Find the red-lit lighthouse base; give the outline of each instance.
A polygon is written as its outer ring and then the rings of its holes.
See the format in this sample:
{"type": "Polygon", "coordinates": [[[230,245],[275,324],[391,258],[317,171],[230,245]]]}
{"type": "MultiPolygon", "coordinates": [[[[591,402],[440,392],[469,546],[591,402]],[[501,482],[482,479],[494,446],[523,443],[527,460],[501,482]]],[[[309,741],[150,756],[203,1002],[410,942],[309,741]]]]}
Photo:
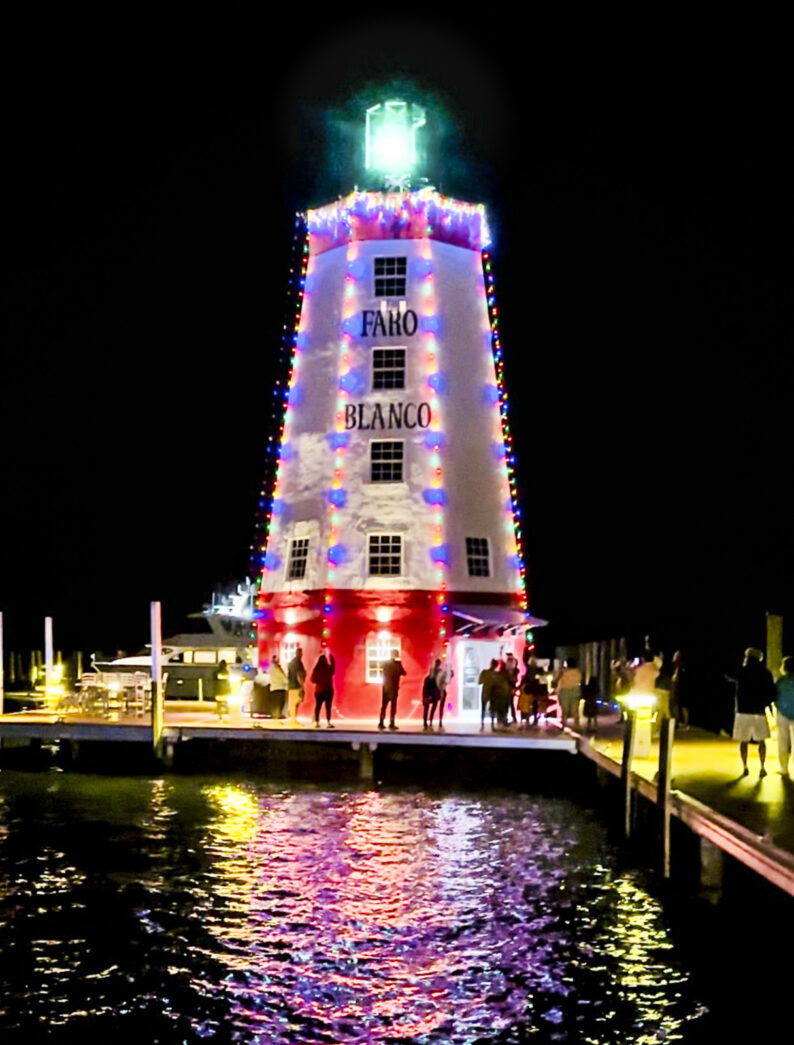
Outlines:
{"type": "MultiPolygon", "coordinates": [[[[422,722],[421,690],[423,680],[432,662],[444,655],[444,639],[441,635],[441,616],[437,591],[383,591],[335,590],[323,625],[323,591],[260,594],[260,609],[263,615],[258,624],[259,663],[267,667],[274,653],[278,653],[286,670],[285,658],[298,642],[303,650],[303,661],[309,678],[322,648],[324,626],[327,631],[325,641],[336,662],[334,713],[340,719],[375,719],[379,715],[382,690],[380,682],[368,681],[368,655],[371,662],[378,644],[381,652],[398,646],[406,677],[401,680],[398,719],[422,722]]],[[[460,672],[455,656],[458,639],[452,634],[446,651],[448,663],[456,672],[447,692],[447,713],[452,719],[458,715],[460,672]]],[[[314,686],[306,680],[307,701],[302,705],[301,716],[313,708],[314,686]]],[[[503,646],[520,654],[521,640],[504,635],[503,646]]],[[[490,600],[515,605],[515,599],[504,597],[490,600]]],[[[449,625],[453,621],[451,613],[446,615],[449,625]]]]}
{"type": "MultiPolygon", "coordinates": [[[[399,648],[406,677],[401,680],[399,710],[405,719],[416,700],[418,709],[412,717],[421,718],[421,685],[430,663],[443,652],[437,594],[426,591],[394,592],[334,590],[330,610],[325,616],[326,643],[336,662],[334,710],[341,719],[376,718],[380,710],[382,687],[380,682],[367,682],[367,656],[374,657],[377,647],[382,652],[391,647],[399,648]]],[[[303,661],[309,677],[322,648],[323,636],[323,592],[314,592],[262,594],[259,607],[265,614],[258,624],[260,663],[268,663],[275,651],[281,655],[299,641],[303,651],[303,661]]],[[[314,687],[307,683],[307,697],[313,697],[314,687]]]]}

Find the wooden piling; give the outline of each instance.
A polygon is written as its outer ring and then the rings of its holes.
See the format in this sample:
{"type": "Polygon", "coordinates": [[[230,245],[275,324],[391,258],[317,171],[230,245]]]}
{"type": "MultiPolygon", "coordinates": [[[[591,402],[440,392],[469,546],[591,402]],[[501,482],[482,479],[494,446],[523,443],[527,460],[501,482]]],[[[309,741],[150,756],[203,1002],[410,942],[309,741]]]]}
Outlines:
{"type": "Polygon", "coordinates": [[[657,786],[657,802],[660,818],[660,860],[663,878],[670,878],[670,818],[671,814],[670,801],[672,756],[675,727],[675,719],[666,717],[661,720],[659,743],[659,762],[657,786]]]}
{"type": "Polygon", "coordinates": [[[624,832],[627,839],[631,837],[632,813],[631,765],[633,760],[636,735],[636,721],[637,715],[636,711],[631,711],[628,716],[625,729],[621,768],[621,778],[624,795],[624,832]]]}
{"type": "Polygon", "coordinates": [[[722,849],[704,837],[700,837],[700,877],[701,893],[703,897],[713,903],[718,903],[722,892],[725,854],[722,849]]]}

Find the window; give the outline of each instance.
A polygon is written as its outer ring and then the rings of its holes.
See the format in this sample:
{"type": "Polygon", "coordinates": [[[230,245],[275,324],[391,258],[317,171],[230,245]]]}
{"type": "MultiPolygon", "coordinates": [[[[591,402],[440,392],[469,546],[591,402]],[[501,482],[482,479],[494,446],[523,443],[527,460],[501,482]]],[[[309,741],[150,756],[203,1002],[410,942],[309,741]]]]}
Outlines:
{"type": "Polygon", "coordinates": [[[400,654],[401,644],[398,638],[380,635],[366,640],[366,681],[370,683],[381,683],[383,678],[382,667],[385,662],[390,659],[394,650],[400,654]]]}
{"type": "Polygon", "coordinates": [[[403,482],[403,457],[404,445],[402,441],[384,441],[374,440],[370,443],[371,465],[371,482],[403,482]]]}
{"type": "Polygon", "coordinates": [[[407,261],[406,257],[375,257],[374,262],[375,298],[404,298],[406,293],[406,281],[407,261]]]}
{"type": "Polygon", "coordinates": [[[405,367],[406,353],[404,348],[375,348],[373,352],[373,390],[394,389],[405,389],[405,367]]]}
{"type": "Polygon", "coordinates": [[[217,656],[215,651],[199,650],[194,650],[192,656],[192,663],[197,664],[213,664],[217,663],[217,656]]]}
{"type": "Polygon", "coordinates": [[[289,581],[297,580],[301,580],[305,578],[308,558],[309,537],[292,539],[290,545],[290,549],[286,579],[289,581]]]}
{"type": "Polygon", "coordinates": [[[286,672],[287,667],[295,655],[300,641],[294,636],[289,637],[285,637],[281,644],[281,650],[280,663],[286,672]]]}
{"type": "Polygon", "coordinates": [[[466,537],[466,551],[468,570],[468,576],[481,576],[486,577],[490,576],[488,538],[466,537]]]}
{"type": "Polygon", "coordinates": [[[368,548],[368,572],[370,576],[400,576],[402,571],[402,536],[395,534],[370,534],[368,548]]]}

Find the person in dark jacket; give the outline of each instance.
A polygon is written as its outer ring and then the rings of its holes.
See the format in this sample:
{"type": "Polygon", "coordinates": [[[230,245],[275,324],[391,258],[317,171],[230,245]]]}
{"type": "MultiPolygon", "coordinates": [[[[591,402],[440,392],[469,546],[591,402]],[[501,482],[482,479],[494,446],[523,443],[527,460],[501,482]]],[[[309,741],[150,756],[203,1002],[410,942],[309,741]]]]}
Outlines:
{"type": "Polygon", "coordinates": [[[787,779],[789,775],[788,766],[794,738],[794,657],[787,656],[782,659],[781,666],[781,674],[776,684],[776,698],[778,745],[778,756],[781,775],[787,779]]]}
{"type": "Polygon", "coordinates": [[[732,680],[736,685],[733,737],[739,744],[744,776],[750,775],[747,763],[748,743],[753,742],[759,745],[760,777],[766,777],[765,763],[766,749],[765,741],[770,735],[765,708],[774,704],[777,696],[775,684],[771,673],[763,666],[763,651],[749,647],[745,652],[743,665],[732,680]]]}
{"type": "Polygon", "coordinates": [[[304,685],[307,675],[302,659],[302,646],[297,646],[295,654],[288,664],[288,693],[289,723],[295,725],[298,720],[297,716],[298,708],[304,697],[304,685]]]}
{"type": "Polygon", "coordinates": [[[310,681],[315,685],[315,699],[314,728],[319,728],[320,724],[319,720],[321,708],[325,705],[328,728],[334,728],[331,722],[331,708],[333,697],[333,678],[335,671],[335,659],[329,651],[323,650],[320,654],[312,672],[310,681]]]}
{"type": "Polygon", "coordinates": [[[395,649],[392,653],[391,659],[383,664],[383,689],[379,723],[378,728],[383,730],[387,707],[390,705],[390,718],[389,729],[398,729],[395,723],[396,705],[399,689],[400,677],[407,675],[399,660],[399,651],[395,649]]]}
{"type": "Polygon", "coordinates": [[[485,723],[486,711],[489,711],[491,719],[491,728],[494,728],[496,717],[496,712],[492,703],[492,694],[494,686],[498,682],[497,673],[498,660],[494,658],[490,662],[490,666],[482,670],[479,675],[478,682],[481,686],[481,731],[484,731],[485,723]]]}
{"type": "Polygon", "coordinates": [[[436,678],[436,664],[430,666],[427,676],[423,680],[422,692],[423,714],[423,728],[426,729],[432,728],[434,714],[440,698],[440,693],[436,678]]]}
{"type": "Polygon", "coordinates": [[[492,686],[490,693],[490,700],[491,714],[496,716],[500,728],[504,729],[508,728],[508,713],[512,705],[513,689],[513,682],[510,671],[505,670],[504,661],[493,674],[492,686]]]}

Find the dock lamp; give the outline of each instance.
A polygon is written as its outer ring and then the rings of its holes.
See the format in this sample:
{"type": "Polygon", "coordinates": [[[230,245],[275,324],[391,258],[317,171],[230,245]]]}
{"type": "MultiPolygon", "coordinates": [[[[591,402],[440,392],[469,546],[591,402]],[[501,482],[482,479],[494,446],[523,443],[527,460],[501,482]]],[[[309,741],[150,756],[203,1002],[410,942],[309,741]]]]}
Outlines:
{"type": "Polygon", "coordinates": [[[651,742],[652,722],[658,699],[652,694],[636,692],[631,692],[618,698],[627,711],[636,713],[636,728],[634,753],[636,757],[645,758],[650,757],[651,749],[651,742]]]}
{"type": "Polygon", "coordinates": [[[366,110],[365,168],[382,175],[392,187],[401,187],[409,180],[417,161],[416,144],[416,132],[426,124],[424,108],[398,100],[392,100],[372,106],[366,110]]]}

